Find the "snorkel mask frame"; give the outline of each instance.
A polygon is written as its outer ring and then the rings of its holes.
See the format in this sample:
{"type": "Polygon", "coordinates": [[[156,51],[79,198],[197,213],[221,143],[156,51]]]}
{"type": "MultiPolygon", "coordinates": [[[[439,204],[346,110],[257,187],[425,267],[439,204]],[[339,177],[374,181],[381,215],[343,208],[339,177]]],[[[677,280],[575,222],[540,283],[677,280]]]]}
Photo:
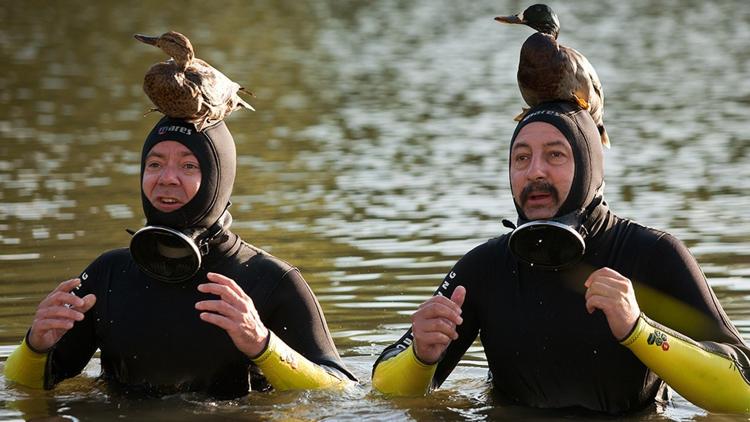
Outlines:
{"type": "Polygon", "coordinates": [[[515,257],[531,266],[549,270],[556,270],[564,268],[576,263],[585,255],[586,246],[584,237],[570,225],[554,220],[534,220],[522,224],[514,228],[508,241],[509,248],[515,257]]]}
{"type": "Polygon", "coordinates": [[[514,256],[521,261],[534,267],[549,270],[559,270],[573,265],[582,259],[586,251],[586,238],[589,234],[588,220],[603,203],[603,185],[602,185],[594,198],[586,208],[576,210],[567,214],[549,219],[535,220],[530,221],[519,218],[517,225],[506,219],[502,220],[503,225],[513,230],[508,241],[508,246],[514,256]]]}
{"type": "Polygon", "coordinates": [[[180,230],[165,226],[155,225],[146,226],[133,233],[129,248],[133,260],[144,273],[153,278],[166,283],[181,283],[191,278],[200,270],[202,263],[202,257],[208,254],[210,250],[210,242],[223,234],[228,229],[232,222],[232,217],[227,207],[220,218],[209,228],[188,228],[180,230]]]}

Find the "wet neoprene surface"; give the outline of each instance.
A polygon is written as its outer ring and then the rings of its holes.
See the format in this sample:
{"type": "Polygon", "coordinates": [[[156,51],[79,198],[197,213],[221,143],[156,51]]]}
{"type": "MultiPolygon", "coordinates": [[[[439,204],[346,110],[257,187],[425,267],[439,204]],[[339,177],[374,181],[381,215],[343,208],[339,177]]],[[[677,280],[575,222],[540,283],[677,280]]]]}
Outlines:
{"type": "Polygon", "coordinates": [[[180,284],[170,284],[151,279],[144,275],[133,262],[127,249],[112,250],[99,257],[81,274],[82,286],[76,293],[80,296],[90,293],[96,294],[97,302],[81,321],[61,339],[52,352],[47,369],[47,386],[80,373],[97,348],[101,349],[102,376],[114,387],[120,387],[129,392],[160,395],[178,392],[200,392],[219,397],[239,397],[249,391],[248,371],[252,372],[253,389],[263,388],[265,381],[251,366],[251,360],[237,349],[225,331],[199,319],[199,312],[194,307],[196,302],[215,296],[199,292],[196,285],[206,282],[206,271],[218,272],[235,280],[253,301],[263,322],[284,342],[311,361],[324,366],[344,377],[354,378],[345,368],[335,348],[317,300],[299,271],[285,262],[247,244],[230,234],[229,248],[215,248],[205,259],[206,265],[191,279],[180,284]]]}
{"type": "MultiPolygon", "coordinates": [[[[705,347],[746,363],[750,352],[724,312],[697,264],[684,245],[671,235],[620,218],[605,209],[599,216],[587,240],[587,252],[581,262],[562,271],[539,270],[515,260],[507,247],[507,234],[480,245],[462,257],[446,277],[436,293],[449,297],[457,285],[464,285],[467,291],[462,314],[464,322],[458,328],[459,338],[451,343],[439,364],[432,385],[440,386],[479,334],[492,375],[493,391],[501,401],[545,408],[579,407],[612,413],[619,413],[639,409],[653,402],[663,383],[612,335],[602,312],[587,313],[583,281],[596,269],[607,266],[633,280],[641,311],[654,320],[699,342],[705,347]]],[[[380,359],[388,358],[406,348],[412,339],[410,330],[396,343],[385,349],[380,359]]]]}

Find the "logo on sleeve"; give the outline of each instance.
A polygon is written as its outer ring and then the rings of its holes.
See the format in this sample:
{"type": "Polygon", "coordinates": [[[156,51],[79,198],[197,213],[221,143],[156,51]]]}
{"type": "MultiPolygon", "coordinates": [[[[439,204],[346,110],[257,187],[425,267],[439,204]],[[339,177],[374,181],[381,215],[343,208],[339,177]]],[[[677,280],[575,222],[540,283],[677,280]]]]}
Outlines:
{"type": "Polygon", "coordinates": [[[663,351],[668,351],[670,347],[666,334],[663,333],[657,330],[656,329],[653,333],[649,334],[647,341],[648,345],[653,345],[660,346],[663,351]]]}

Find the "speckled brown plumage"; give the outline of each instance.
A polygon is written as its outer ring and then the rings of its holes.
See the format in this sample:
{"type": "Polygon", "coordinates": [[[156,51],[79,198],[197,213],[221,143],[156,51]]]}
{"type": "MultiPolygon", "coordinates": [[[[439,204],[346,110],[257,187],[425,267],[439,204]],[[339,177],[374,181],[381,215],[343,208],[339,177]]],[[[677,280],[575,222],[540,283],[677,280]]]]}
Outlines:
{"type": "Polygon", "coordinates": [[[170,31],[158,37],[152,37],[136,34],[135,38],[142,42],[159,47],[172,59],[151,66],[144,78],[143,89],[158,111],[170,117],[182,118],[194,123],[197,129],[201,130],[210,125],[223,119],[238,108],[255,109],[237,95],[245,89],[201,59],[195,58],[193,47],[188,38],[178,32],[170,31]]]}
{"type": "MultiPolygon", "coordinates": [[[[586,57],[574,49],[558,44],[559,22],[551,8],[541,3],[528,7],[522,14],[494,18],[499,22],[526,25],[538,31],[527,38],[521,49],[517,77],[520,92],[527,104],[532,107],[540,103],[555,100],[565,100],[575,102],[589,111],[600,132],[602,144],[609,147],[610,143],[603,121],[604,95],[598,75],[586,57]]],[[[524,116],[527,108],[515,119],[519,120],[524,116]]]]}

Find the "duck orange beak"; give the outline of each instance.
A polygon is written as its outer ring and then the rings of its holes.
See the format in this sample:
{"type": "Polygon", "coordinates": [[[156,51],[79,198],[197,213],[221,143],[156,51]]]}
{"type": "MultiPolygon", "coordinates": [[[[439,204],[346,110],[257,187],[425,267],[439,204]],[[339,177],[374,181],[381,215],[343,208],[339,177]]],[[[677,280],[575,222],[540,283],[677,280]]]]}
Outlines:
{"type": "Polygon", "coordinates": [[[518,15],[513,15],[509,16],[503,16],[495,17],[494,20],[495,20],[502,23],[515,24],[525,24],[526,22],[518,15]]]}
{"type": "Polygon", "coordinates": [[[144,43],[151,45],[156,46],[158,38],[160,37],[155,37],[138,34],[134,34],[134,38],[144,43]]]}

